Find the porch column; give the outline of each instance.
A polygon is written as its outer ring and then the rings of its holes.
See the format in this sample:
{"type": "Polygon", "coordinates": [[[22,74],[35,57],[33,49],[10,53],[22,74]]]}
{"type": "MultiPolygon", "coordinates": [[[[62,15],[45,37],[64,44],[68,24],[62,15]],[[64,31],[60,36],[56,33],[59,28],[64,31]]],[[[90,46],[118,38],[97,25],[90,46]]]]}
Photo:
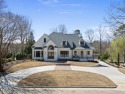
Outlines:
{"type": "Polygon", "coordinates": [[[94,49],[93,51],[93,62],[94,60],[94,49]]]}
{"type": "Polygon", "coordinates": [[[34,59],[34,48],[32,48],[32,59],[34,59]]]}
{"type": "Polygon", "coordinates": [[[87,56],[87,51],[85,49],[84,54],[85,59],[87,56]]]}
{"type": "Polygon", "coordinates": [[[36,51],[34,49],[34,53],[33,51],[34,54],[34,57],[36,57],[36,51]]]}

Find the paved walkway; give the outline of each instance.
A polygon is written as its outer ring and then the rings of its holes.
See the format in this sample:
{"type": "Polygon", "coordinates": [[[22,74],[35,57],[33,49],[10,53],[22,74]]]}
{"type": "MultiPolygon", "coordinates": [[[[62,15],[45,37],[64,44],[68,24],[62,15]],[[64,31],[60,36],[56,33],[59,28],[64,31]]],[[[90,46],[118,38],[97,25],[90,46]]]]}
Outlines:
{"type": "MultiPolygon", "coordinates": [[[[106,94],[125,94],[125,75],[118,71],[118,69],[109,65],[104,63],[104,62],[99,61],[99,65],[98,65],[95,67],[87,67],[71,66],[64,66],[56,65],[58,66],[53,65],[49,66],[45,66],[32,68],[22,70],[12,73],[0,78],[0,90],[1,88],[3,92],[4,90],[4,94],[14,94],[13,91],[15,92],[16,91],[20,94],[25,91],[26,94],[30,94],[35,91],[36,92],[38,92],[34,94],[67,94],[65,93],[72,94],[95,94],[99,93],[106,94]],[[46,88],[48,89],[42,88],[38,88],[34,90],[33,88],[29,88],[23,89],[25,88],[20,88],[16,87],[17,83],[21,80],[32,74],[44,71],[55,70],[65,70],[63,69],[67,70],[84,71],[86,71],[100,74],[106,76],[119,86],[116,88],[85,88],[68,88],[46,88]],[[26,92],[27,89],[27,93],[26,92]],[[28,91],[29,90],[31,91],[28,91]],[[44,93],[41,93],[42,92],[44,93]]],[[[17,94],[16,92],[15,94],[17,94]]]]}
{"type": "Polygon", "coordinates": [[[56,65],[55,70],[71,70],[71,69],[70,65],[56,65]]]}

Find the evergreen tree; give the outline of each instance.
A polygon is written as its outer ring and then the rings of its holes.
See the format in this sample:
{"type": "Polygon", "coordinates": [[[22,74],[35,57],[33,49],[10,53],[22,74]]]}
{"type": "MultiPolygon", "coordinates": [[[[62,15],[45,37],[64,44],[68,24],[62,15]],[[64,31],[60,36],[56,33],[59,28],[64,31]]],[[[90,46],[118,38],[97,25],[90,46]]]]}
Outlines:
{"type": "Polygon", "coordinates": [[[32,51],[32,47],[35,42],[33,32],[30,32],[30,34],[27,42],[26,45],[24,52],[26,53],[28,57],[31,57],[32,51]]]}

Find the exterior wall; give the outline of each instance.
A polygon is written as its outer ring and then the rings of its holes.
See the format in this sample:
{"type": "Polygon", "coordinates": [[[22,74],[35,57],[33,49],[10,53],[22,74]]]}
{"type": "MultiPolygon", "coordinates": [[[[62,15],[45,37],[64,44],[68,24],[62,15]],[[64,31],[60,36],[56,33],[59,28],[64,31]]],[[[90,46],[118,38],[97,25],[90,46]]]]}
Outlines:
{"type": "Polygon", "coordinates": [[[58,48],[57,51],[58,51],[58,55],[57,58],[60,59],[72,59],[72,50],[69,48],[58,48]],[[61,57],[60,55],[60,51],[69,51],[69,56],[67,57],[61,57]]]}
{"type": "Polygon", "coordinates": [[[79,56],[80,58],[81,54],[81,51],[83,51],[84,55],[83,58],[80,59],[80,61],[94,60],[93,59],[93,50],[71,50],[70,48],[54,48],[54,59],[48,59],[48,46],[42,50],[38,49],[33,49],[32,47],[32,59],[40,60],[49,61],[57,61],[59,59],[72,59],[73,55],[74,55],[74,51],[77,51],[77,56],[79,56]],[[43,57],[34,57],[35,55],[34,56],[34,51],[43,51],[43,57]],[[67,57],[61,57],[60,55],[60,51],[69,51],[69,56],[67,57]],[[87,55],[87,51],[90,51],[90,55],[87,55]]]}
{"type": "Polygon", "coordinates": [[[84,50],[86,51],[85,56],[87,57],[91,57],[89,58],[93,57],[93,50],[84,50]],[[90,51],[90,55],[87,55],[87,51],[90,51]]]}

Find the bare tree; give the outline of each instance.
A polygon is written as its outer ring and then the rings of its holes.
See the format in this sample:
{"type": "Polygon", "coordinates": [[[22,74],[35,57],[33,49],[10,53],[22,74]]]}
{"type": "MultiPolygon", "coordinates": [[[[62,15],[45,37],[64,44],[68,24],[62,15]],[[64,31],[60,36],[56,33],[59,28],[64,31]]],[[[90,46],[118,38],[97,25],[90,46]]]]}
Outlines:
{"type": "Polygon", "coordinates": [[[109,26],[113,29],[115,30],[113,30],[114,36],[117,36],[117,33],[119,36],[119,33],[124,33],[125,35],[125,30],[121,30],[125,28],[125,20],[124,22],[125,16],[125,0],[121,0],[117,1],[117,0],[113,2],[112,2],[110,7],[108,9],[107,15],[109,15],[105,18],[106,24],[107,22],[109,26]]]}
{"type": "Polygon", "coordinates": [[[29,33],[30,35],[31,27],[31,22],[28,20],[30,19],[28,19],[24,16],[18,15],[18,18],[17,23],[19,35],[19,39],[21,43],[21,50],[24,50],[24,46],[25,48],[24,44],[27,40],[29,33]]]}
{"type": "Polygon", "coordinates": [[[0,16],[0,68],[2,71],[2,65],[4,62],[3,61],[5,60],[3,60],[6,56],[10,49],[8,48],[11,47],[13,43],[17,38],[18,35],[16,23],[17,17],[16,15],[10,12],[6,12],[8,13],[2,13],[0,16]]]}
{"type": "Polygon", "coordinates": [[[51,31],[54,32],[58,32],[58,29],[56,28],[52,28],[51,31]]]}
{"type": "Polygon", "coordinates": [[[67,32],[66,26],[63,24],[58,26],[59,32],[66,34],[67,32]]]}
{"type": "Polygon", "coordinates": [[[99,51],[101,56],[102,52],[102,41],[105,35],[105,27],[104,27],[100,25],[97,30],[98,34],[97,35],[99,39],[99,43],[100,41],[99,46],[100,51],[99,51]]]}
{"type": "Polygon", "coordinates": [[[89,29],[85,32],[88,42],[91,44],[93,42],[94,38],[95,34],[94,36],[94,30],[90,29],[89,29]]]}
{"type": "Polygon", "coordinates": [[[52,32],[57,32],[66,34],[67,32],[66,26],[63,24],[62,24],[57,27],[52,29],[52,32]]]}
{"type": "Polygon", "coordinates": [[[0,0],[0,13],[4,8],[8,7],[7,6],[5,2],[5,0],[0,0]]]}

